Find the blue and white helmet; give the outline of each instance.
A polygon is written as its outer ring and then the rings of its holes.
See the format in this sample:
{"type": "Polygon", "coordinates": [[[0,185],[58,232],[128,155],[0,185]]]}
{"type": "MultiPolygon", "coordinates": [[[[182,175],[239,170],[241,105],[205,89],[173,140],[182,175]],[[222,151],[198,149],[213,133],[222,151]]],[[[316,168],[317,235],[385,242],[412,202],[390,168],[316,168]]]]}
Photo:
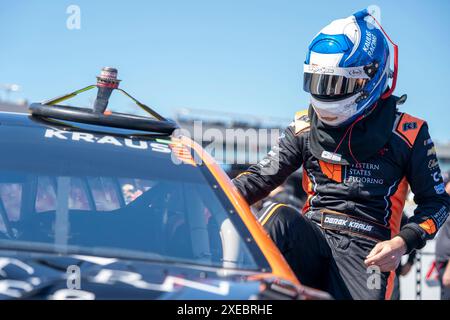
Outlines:
{"type": "Polygon", "coordinates": [[[389,47],[385,36],[382,31],[366,20],[369,15],[368,10],[362,10],[347,18],[336,20],[321,30],[315,37],[310,44],[304,67],[304,80],[303,89],[311,94],[311,104],[321,121],[331,126],[340,126],[348,124],[367,112],[370,107],[379,99],[388,87],[388,81],[391,74],[390,67],[389,47]]]}

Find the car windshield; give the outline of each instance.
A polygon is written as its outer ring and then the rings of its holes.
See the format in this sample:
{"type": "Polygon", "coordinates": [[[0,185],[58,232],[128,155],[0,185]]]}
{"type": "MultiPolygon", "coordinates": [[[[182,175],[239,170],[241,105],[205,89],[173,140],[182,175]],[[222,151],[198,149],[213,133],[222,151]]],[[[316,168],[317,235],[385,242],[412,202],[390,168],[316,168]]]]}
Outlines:
{"type": "Polygon", "coordinates": [[[0,159],[0,247],[10,243],[40,245],[44,247],[65,248],[96,249],[100,256],[102,247],[110,255],[112,249],[145,256],[151,254],[172,261],[181,261],[211,266],[253,270],[260,269],[255,254],[243,239],[250,235],[238,215],[228,213],[230,206],[205,167],[194,163],[189,150],[166,139],[134,139],[116,136],[40,128],[18,127],[9,127],[6,135],[1,135],[2,129],[0,125],[0,140],[2,151],[0,159]]]}

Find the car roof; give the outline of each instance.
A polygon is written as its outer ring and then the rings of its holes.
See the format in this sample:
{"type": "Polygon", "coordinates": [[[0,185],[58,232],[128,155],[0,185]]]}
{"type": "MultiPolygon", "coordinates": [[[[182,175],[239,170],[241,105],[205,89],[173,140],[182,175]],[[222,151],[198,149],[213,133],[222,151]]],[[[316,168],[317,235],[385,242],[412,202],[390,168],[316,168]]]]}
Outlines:
{"type": "Polygon", "coordinates": [[[28,113],[0,111],[0,125],[13,126],[20,126],[32,128],[57,128],[68,131],[87,132],[111,135],[126,136],[133,136],[153,138],[158,138],[163,137],[172,140],[171,135],[157,132],[153,133],[145,131],[141,131],[132,129],[125,129],[95,125],[59,120],[46,119],[33,116],[28,113]]]}

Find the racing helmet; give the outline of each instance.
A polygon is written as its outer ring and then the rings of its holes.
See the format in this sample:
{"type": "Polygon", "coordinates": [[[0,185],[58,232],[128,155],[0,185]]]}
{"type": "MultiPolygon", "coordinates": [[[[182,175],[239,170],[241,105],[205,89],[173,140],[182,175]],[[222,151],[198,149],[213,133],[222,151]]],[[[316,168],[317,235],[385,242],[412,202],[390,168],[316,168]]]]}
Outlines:
{"type": "Polygon", "coordinates": [[[373,18],[378,25],[379,29],[367,19],[370,15],[367,10],[362,10],[347,18],[335,20],[320,31],[310,43],[304,66],[304,74],[303,89],[311,95],[311,105],[321,121],[330,126],[343,126],[351,123],[368,112],[374,104],[380,97],[384,98],[391,94],[395,86],[397,70],[397,46],[391,41],[377,21],[373,18]],[[390,69],[390,58],[387,38],[393,44],[395,51],[395,62],[394,73],[390,69]],[[391,89],[386,93],[390,76],[394,77],[391,89]]]}

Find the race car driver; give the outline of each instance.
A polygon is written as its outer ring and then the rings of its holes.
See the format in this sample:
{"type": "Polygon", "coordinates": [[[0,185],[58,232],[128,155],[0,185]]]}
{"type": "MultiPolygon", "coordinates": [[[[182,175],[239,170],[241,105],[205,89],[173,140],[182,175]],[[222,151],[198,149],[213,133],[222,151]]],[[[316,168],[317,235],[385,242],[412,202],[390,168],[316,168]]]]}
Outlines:
{"type": "Polygon", "coordinates": [[[266,196],[292,173],[303,165],[303,187],[309,196],[301,214],[291,207],[280,204],[269,207],[260,220],[302,283],[327,291],[337,299],[390,299],[396,269],[403,255],[423,247],[428,239],[432,239],[447,218],[450,206],[449,196],[445,192],[433,142],[429,136],[427,122],[397,110],[397,106],[405,101],[405,95],[400,98],[392,95],[395,88],[398,66],[398,48],[394,43],[394,71],[390,70],[390,52],[387,40],[391,41],[376,20],[364,9],[347,18],[336,20],[321,30],[311,42],[304,66],[304,88],[311,96],[309,109],[296,114],[295,119],[281,135],[278,143],[261,162],[251,167],[232,181],[247,201],[252,204],[266,196]],[[400,223],[408,186],[412,189],[417,207],[408,222],[400,228],[400,223]]]}

